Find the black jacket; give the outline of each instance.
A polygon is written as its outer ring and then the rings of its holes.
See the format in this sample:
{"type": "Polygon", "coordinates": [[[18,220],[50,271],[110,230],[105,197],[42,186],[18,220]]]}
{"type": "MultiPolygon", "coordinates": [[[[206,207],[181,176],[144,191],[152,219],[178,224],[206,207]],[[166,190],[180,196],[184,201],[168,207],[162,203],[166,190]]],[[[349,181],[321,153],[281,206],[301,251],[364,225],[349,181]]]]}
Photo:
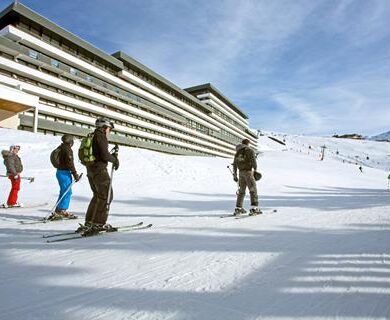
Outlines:
{"type": "Polygon", "coordinates": [[[74,165],[74,161],[73,152],[71,146],[68,144],[63,143],[58,147],[60,148],[59,159],[59,164],[58,169],[61,170],[69,170],[72,174],[75,177],[77,173],[74,165]]]}
{"type": "Polygon", "coordinates": [[[111,154],[108,150],[108,140],[105,133],[104,133],[102,128],[97,128],[94,133],[92,144],[93,155],[95,156],[95,163],[100,162],[105,164],[106,166],[108,162],[116,163],[118,161],[115,156],[111,154]]]}

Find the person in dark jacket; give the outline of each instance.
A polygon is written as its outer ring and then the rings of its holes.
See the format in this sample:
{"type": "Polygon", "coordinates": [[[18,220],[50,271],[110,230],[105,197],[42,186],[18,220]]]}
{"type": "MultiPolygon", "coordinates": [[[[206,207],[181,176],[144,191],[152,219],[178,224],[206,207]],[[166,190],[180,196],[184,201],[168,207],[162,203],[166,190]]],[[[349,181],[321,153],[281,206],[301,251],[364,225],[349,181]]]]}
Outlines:
{"type": "Polygon", "coordinates": [[[254,150],[249,147],[250,140],[244,139],[241,144],[236,146],[236,153],[234,158],[233,167],[233,175],[234,181],[238,182],[239,188],[237,195],[236,206],[234,214],[238,215],[242,214],[246,212],[243,207],[243,203],[245,196],[246,188],[248,187],[250,194],[251,207],[249,215],[254,215],[262,213],[258,206],[258,197],[257,190],[256,181],[254,177],[254,173],[257,169],[256,156],[254,150]],[[239,171],[239,176],[237,176],[237,168],[239,171]]]}
{"type": "Polygon", "coordinates": [[[72,175],[76,182],[79,181],[79,176],[75,168],[74,163],[74,158],[73,154],[72,147],[74,143],[74,138],[71,134],[66,134],[61,137],[62,143],[59,147],[58,168],[57,166],[56,177],[60,187],[60,191],[57,206],[54,213],[47,219],[52,220],[60,219],[64,218],[73,219],[77,218],[76,216],[68,211],[72,194],[72,188],[71,190],[72,180],[72,175]]]}
{"type": "Polygon", "coordinates": [[[6,174],[11,182],[11,190],[6,204],[3,204],[4,207],[9,207],[24,206],[20,203],[18,203],[18,193],[20,189],[21,178],[20,175],[23,170],[23,166],[20,158],[18,154],[20,147],[19,145],[11,145],[9,150],[3,150],[2,155],[4,159],[4,163],[6,167],[6,174]]]}
{"type": "Polygon", "coordinates": [[[106,224],[108,217],[108,211],[107,209],[113,198],[113,191],[110,192],[110,199],[108,199],[110,184],[110,176],[107,170],[108,161],[112,163],[115,170],[117,170],[119,166],[119,159],[108,151],[108,136],[111,130],[114,129],[114,124],[108,118],[100,118],[95,121],[96,128],[93,135],[92,144],[93,155],[96,159],[86,165],[88,179],[93,195],[87,210],[85,221],[85,226],[89,227],[91,232],[110,229],[113,226],[106,224]]]}

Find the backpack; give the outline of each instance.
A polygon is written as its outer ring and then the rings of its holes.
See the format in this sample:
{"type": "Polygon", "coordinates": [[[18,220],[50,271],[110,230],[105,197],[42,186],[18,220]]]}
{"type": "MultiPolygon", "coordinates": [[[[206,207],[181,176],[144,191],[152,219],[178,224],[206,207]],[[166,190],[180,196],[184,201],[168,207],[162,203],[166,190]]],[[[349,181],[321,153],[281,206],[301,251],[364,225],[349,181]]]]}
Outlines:
{"type": "Polygon", "coordinates": [[[50,156],[50,160],[54,168],[59,169],[60,163],[60,159],[61,147],[59,146],[51,152],[50,156]]]}
{"type": "Polygon", "coordinates": [[[239,170],[248,170],[252,169],[252,161],[250,153],[251,150],[247,148],[242,148],[244,149],[239,150],[236,155],[236,163],[239,170]]]}
{"type": "Polygon", "coordinates": [[[95,156],[93,154],[92,142],[93,140],[93,133],[91,133],[84,137],[81,141],[81,143],[78,152],[78,156],[80,161],[83,165],[87,165],[89,163],[94,161],[95,160],[95,156]]]}

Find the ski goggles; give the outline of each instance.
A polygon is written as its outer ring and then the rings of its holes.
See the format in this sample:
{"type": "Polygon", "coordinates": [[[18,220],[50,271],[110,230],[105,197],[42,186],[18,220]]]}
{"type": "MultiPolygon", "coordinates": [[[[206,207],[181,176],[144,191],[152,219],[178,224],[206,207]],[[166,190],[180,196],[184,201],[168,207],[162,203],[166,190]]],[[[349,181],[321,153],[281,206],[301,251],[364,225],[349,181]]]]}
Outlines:
{"type": "Polygon", "coordinates": [[[20,150],[20,146],[18,145],[12,145],[11,147],[10,145],[10,150],[20,150]]]}

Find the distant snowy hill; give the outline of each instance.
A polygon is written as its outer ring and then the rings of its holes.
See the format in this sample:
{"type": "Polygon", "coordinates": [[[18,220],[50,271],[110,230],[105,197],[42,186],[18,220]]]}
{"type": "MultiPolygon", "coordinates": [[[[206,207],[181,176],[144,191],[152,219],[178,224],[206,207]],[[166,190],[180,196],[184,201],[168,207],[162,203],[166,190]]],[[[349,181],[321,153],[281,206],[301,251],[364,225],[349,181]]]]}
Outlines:
{"type": "Polygon", "coordinates": [[[390,131],[374,136],[370,137],[370,140],[383,141],[389,141],[390,143],[390,131]]]}
{"type": "MultiPolygon", "coordinates": [[[[285,149],[286,149],[308,155],[314,158],[319,159],[321,151],[321,147],[325,146],[325,158],[329,158],[347,163],[381,169],[386,171],[390,171],[390,143],[367,140],[341,139],[337,138],[293,135],[276,134],[275,133],[271,135],[286,143],[285,149]]],[[[269,147],[269,138],[265,142],[268,149],[269,147]]],[[[281,148],[276,144],[275,148],[281,148]]],[[[266,136],[262,136],[263,140],[264,140],[266,136]]],[[[261,148],[261,141],[260,143],[260,150],[261,148]]]]}
{"type": "MultiPolygon", "coordinates": [[[[228,168],[233,159],[171,155],[136,148],[120,147],[119,154],[120,166],[113,177],[113,196],[108,222],[117,227],[141,222],[153,224],[152,229],[110,234],[49,244],[41,235],[74,231],[83,220],[92,195],[86,176],[74,185],[70,211],[79,216],[79,220],[22,225],[19,220],[30,221],[47,215],[57,198],[59,188],[49,158],[50,151],[60,144],[60,137],[0,128],[0,150],[8,149],[10,144],[21,144],[20,154],[24,165],[23,175],[36,177],[33,183],[22,181],[19,200],[27,204],[25,208],[0,209],[0,319],[13,320],[120,320],[260,320],[314,319],[319,320],[369,320],[390,319],[389,297],[390,293],[390,195],[387,178],[390,167],[390,143],[292,135],[260,136],[258,166],[264,177],[257,183],[262,215],[238,220],[231,216],[235,206],[237,186],[228,168]],[[325,160],[319,161],[320,148],[326,145],[325,160]],[[356,163],[365,165],[361,172],[356,163]]],[[[9,178],[0,178],[0,198],[6,200],[10,187],[9,178]]],[[[248,192],[243,206],[248,210],[250,206],[248,192]]],[[[77,163],[77,171],[85,173],[85,167],[77,163]]],[[[2,174],[5,167],[0,163],[2,174]]]]}

